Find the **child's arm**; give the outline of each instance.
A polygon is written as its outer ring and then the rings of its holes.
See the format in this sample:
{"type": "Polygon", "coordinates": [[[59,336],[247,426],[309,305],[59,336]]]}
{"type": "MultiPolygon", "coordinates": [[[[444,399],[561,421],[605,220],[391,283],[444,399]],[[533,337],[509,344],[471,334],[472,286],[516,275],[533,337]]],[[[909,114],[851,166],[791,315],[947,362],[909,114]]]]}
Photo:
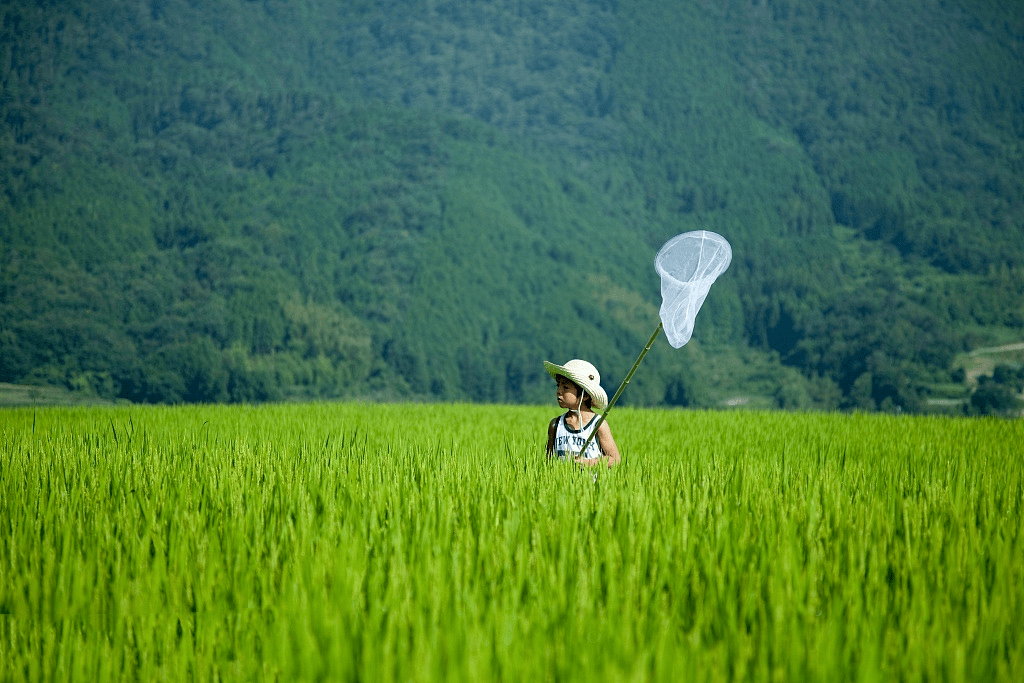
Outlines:
{"type": "Polygon", "coordinates": [[[609,467],[616,465],[621,459],[619,451],[610,430],[608,423],[604,420],[598,430],[597,438],[605,455],[606,464],[609,467]]]}
{"type": "Polygon", "coordinates": [[[603,420],[598,429],[596,437],[603,453],[603,457],[599,459],[584,459],[581,457],[576,459],[577,463],[589,466],[604,463],[610,468],[620,462],[621,457],[607,422],[603,420]]]}
{"type": "Polygon", "coordinates": [[[546,449],[546,454],[549,460],[553,456],[554,452],[556,428],[557,430],[558,417],[554,417],[551,421],[548,428],[548,435],[546,449]]]}

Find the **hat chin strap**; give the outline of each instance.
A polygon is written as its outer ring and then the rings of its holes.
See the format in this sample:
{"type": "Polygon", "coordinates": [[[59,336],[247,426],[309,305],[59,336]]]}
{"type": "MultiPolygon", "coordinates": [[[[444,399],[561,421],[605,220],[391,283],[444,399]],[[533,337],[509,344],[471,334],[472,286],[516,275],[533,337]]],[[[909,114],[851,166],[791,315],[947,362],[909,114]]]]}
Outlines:
{"type": "MultiPolygon", "coordinates": [[[[577,413],[579,425],[578,428],[581,433],[584,428],[581,409],[584,398],[587,395],[585,390],[581,386],[577,407],[575,412],[577,413]]],[[[585,452],[581,452],[578,454],[582,457],[585,452]]]]}

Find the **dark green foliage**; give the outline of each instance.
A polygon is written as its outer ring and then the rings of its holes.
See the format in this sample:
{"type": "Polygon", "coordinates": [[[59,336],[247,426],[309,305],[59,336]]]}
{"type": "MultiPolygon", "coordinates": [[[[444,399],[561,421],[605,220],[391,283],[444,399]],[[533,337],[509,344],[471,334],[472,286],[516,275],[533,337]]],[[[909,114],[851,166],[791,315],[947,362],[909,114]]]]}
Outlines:
{"type": "Polygon", "coordinates": [[[1009,417],[1020,417],[1024,403],[1013,389],[1009,386],[992,381],[982,381],[971,397],[966,409],[967,413],[973,415],[993,415],[1009,417]]]}
{"type": "Polygon", "coordinates": [[[1024,391],[1024,367],[1016,368],[1001,364],[994,367],[992,378],[993,382],[1007,386],[1017,393],[1024,391]]]}
{"type": "Polygon", "coordinates": [[[691,367],[679,370],[668,378],[665,391],[664,403],[671,406],[702,407],[709,405],[710,401],[706,389],[691,367]]]}
{"type": "Polygon", "coordinates": [[[1024,389],[1024,368],[1015,368],[1001,363],[995,367],[992,374],[979,376],[977,386],[965,408],[965,413],[973,415],[993,415],[1007,417],[1020,417],[1024,408],[1024,400],[1019,396],[1024,389]]]}
{"type": "Polygon", "coordinates": [[[720,231],[734,244],[734,264],[712,291],[697,323],[694,343],[729,359],[730,386],[692,356],[655,348],[622,400],[626,403],[709,406],[757,384],[777,406],[921,411],[929,383],[946,381],[953,354],[979,339],[1020,335],[1024,322],[1024,186],[1020,30],[1004,9],[971,3],[792,3],[533,2],[223,3],[208,7],[184,0],[126,3],[72,1],[65,3],[7,3],[0,15],[0,381],[57,384],[101,396],[144,401],[260,401],[310,397],[357,397],[549,402],[551,387],[539,361],[586,357],[597,364],[612,392],[657,322],[658,285],[650,264],[656,247],[673,234],[700,227],[720,231]],[[748,368],[751,348],[763,360],[748,368]]]}

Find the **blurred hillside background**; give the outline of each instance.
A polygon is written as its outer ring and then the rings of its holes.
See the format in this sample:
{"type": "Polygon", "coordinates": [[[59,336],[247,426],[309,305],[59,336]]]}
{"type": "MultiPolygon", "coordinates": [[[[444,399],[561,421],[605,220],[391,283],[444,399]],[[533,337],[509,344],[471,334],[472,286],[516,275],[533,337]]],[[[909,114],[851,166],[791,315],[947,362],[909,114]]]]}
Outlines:
{"type": "Polygon", "coordinates": [[[691,229],[714,229],[733,243],[734,263],[710,291],[691,343],[678,352],[659,341],[622,399],[633,405],[996,412],[1019,411],[1024,315],[1024,12],[1013,2],[954,0],[801,1],[783,0],[380,1],[4,0],[0,17],[0,382],[110,400],[154,402],[336,399],[554,403],[542,360],[592,359],[613,392],[656,325],[660,294],[652,256],[668,237],[691,229]]]}

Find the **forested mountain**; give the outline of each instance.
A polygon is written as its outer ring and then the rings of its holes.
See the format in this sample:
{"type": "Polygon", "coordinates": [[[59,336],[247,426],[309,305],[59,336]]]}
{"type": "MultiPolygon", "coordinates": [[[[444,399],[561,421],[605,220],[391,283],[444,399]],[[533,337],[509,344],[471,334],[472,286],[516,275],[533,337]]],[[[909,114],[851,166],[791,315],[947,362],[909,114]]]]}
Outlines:
{"type": "Polygon", "coordinates": [[[549,401],[552,388],[540,361],[588,357],[613,391],[656,324],[660,294],[651,259],[671,235],[700,228],[721,232],[733,244],[734,264],[711,290],[690,344],[678,352],[657,344],[623,398],[626,403],[716,406],[729,399],[782,407],[925,410],[928,398],[963,391],[952,379],[956,353],[1024,337],[1024,21],[1013,3],[921,0],[867,2],[586,0],[330,1],[44,0],[0,3],[0,383],[48,384],[137,401],[251,401],[318,398],[507,401],[549,401]]]}

